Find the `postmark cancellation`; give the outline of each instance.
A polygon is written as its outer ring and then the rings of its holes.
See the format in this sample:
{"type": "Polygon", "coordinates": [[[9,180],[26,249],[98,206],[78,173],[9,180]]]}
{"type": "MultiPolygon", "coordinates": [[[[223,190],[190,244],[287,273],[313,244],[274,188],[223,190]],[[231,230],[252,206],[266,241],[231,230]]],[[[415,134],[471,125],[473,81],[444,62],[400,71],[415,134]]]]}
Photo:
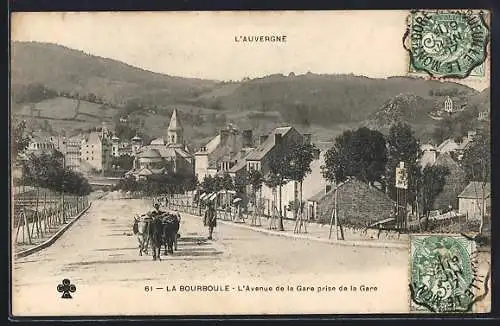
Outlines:
{"type": "Polygon", "coordinates": [[[484,77],[488,54],[489,30],[488,23],[489,19],[488,12],[483,10],[413,10],[410,15],[408,21],[408,30],[404,39],[404,44],[409,54],[409,73],[418,74],[426,74],[431,77],[438,78],[450,78],[463,79],[471,76],[484,77]]]}
{"type": "Polygon", "coordinates": [[[479,263],[478,254],[475,242],[461,235],[434,235],[415,235],[410,238],[410,308],[412,312],[445,313],[461,313],[484,312],[477,309],[488,294],[489,269],[485,270],[479,263]]]}

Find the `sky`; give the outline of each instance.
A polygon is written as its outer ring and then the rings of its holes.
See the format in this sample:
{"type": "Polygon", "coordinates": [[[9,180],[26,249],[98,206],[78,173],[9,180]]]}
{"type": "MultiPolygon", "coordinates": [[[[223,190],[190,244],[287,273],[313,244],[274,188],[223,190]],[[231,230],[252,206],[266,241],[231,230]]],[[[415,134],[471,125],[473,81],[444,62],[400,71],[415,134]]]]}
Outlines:
{"type": "MultiPolygon", "coordinates": [[[[239,80],[245,77],[253,78],[278,73],[287,74],[291,72],[298,73],[350,74],[378,77],[407,75],[408,55],[402,44],[408,11],[389,11],[255,12],[133,12],[69,13],[13,13],[11,23],[11,39],[18,41],[34,41],[55,43],[96,55],[118,60],[137,67],[174,76],[191,77],[224,80],[239,80]],[[253,43],[235,42],[235,37],[255,35],[286,35],[286,43],[253,43]]],[[[466,82],[458,81],[480,90],[490,85],[487,79],[470,79],[466,82]]]]}

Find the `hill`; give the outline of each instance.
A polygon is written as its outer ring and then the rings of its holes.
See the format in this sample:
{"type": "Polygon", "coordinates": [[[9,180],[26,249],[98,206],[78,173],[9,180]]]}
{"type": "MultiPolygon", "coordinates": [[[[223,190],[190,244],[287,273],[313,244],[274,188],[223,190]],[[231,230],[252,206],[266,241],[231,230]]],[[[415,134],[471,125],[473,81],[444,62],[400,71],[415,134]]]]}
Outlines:
{"type": "Polygon", "coordinates": [[[31,84],[44,84],[47,88],[60,92],[66,92],[91,93],[114,105],[122,104],[128,100],[136,97],[153,102],[159,102],[172,103],[185,97],[193,97],[213,87],[216,81],[176,77],[155,73],[131,66],[115,60],[99,57],[58,45],[46,43],[28,42],[11,42],[11,70],[12,88],[14,93],[31,84]]]}
{"type": "Polygon", "coordinates": [[[420,78],[396,77],[381,79],[350,75],[328,75],[306,74],[298,76],[292,75],[287,76],[277,75],[252,80],[242,83],[229,94],[216,98],[222,108],[232,111],[259,111],[263,112],[274,111],[280,112],[284,120],[306,125],[315,124],[326,126],[336,123],[342,123],[365,120],[375,112],[388,100],[402,93],[413,92],[416,96],[425,97],[435,91],[442,93],[456,93],[465,96],[470,96],[478,92],[466,86],[450,82],[428,81],[420,78]]]}
{"type": "Polygon", "coordinates": [[[318,140],[331,140],[342,131],[368,122],[381,129],[380,122],[402,119],[413,124],[425,133],[432,132],[434,123],[427,115],[443,106],[441,102],[447,96],[469,100],[470,106],[474,105],[481,109],[489,104],[489,91],[480,93],[461,84],[406,77],[374,78],[353,75],[291,74],[287,76],[279,74],[233,82],[223,82],[170,76],[140,69],[118,61],[95,56],[54,44],[30,42],[12,42],[12,78],[13,114],[24,117],[33,105],[41,110],[40,117],[35,120],[48,121],[54,125],[54,129],[80,129],[98,125],[103,121],[117,123],[120,117],[125,117],[132,128],[142,130],[152,136],[162,136],[174,107],[178,108],[186,130],[186,139],[192,140],[192,146],[196,147],[215,133],[217,129],[231,122],[242,128],[253,128],[256,135],[267,132],[274,127],[285,124],[292,124],[302,131],[313,133],[318,140]],[[80,112],[75,116],[75,108],[80,99],[80,112]],[[387,117],[389,110],[393,116],[387,117]]]}
{"type": "Polygon", "coordinates": [[[362,124],[367,127],[387,133],[392,124],[400,121],[408,123],[413,126],[416,136],[420,138],[424,142],[429,142],[437,144],[448,138],[462,137],[470,130],[483,128],[488,125],[488,121],[479,121],[478,116],[478,112],[483,111],[489,111],[490,107],[489,94],[489,88],[480,93],[465,94],[432,92],[427,96],[419,96],[412,93],[402,93],[390,99],[385,103],[373,114],[366,120],[362,124]],[[445,101],[449,98],[452,102],[452,113],[445,111],[445,101]]]}

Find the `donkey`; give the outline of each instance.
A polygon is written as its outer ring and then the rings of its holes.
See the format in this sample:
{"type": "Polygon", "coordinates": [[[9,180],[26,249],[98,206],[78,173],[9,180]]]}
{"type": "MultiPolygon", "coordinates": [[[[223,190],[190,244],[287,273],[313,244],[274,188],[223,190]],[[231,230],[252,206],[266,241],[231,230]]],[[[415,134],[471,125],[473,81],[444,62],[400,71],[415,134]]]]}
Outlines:
{"type": "Polygon", "coordinates": [[[147,256],[148,252],[148,249],[150,237],[149,226],[150,228],[150,218],[144,215],[143,215],[138,218],[134,217],[133,232],[137,237],[139,245],[139,256],[142,256],[143,251],[147,256]]]}

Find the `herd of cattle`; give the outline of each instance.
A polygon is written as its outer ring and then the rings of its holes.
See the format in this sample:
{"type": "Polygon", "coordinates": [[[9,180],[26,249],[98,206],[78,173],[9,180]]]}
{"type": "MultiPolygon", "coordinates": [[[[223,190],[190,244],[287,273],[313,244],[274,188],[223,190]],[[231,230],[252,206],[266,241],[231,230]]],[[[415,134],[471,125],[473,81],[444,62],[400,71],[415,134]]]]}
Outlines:
{"type": "Polygon", "coordinates": [[[179,213],[165,212],[157,211],[148,214],[144,214],[138,217],[140,218],[134,217],[133,232],[137,237],[139,244],[139,255],[142,256],[142,253],[148,254],[148,249],[151,245],[153,260],[161,260],[161,247],[164,246],[164,255],[173,254],[174,249],[177,250],[177,241],[180,235],[179,234],[180,222],[181,218],[179,213]]]}

